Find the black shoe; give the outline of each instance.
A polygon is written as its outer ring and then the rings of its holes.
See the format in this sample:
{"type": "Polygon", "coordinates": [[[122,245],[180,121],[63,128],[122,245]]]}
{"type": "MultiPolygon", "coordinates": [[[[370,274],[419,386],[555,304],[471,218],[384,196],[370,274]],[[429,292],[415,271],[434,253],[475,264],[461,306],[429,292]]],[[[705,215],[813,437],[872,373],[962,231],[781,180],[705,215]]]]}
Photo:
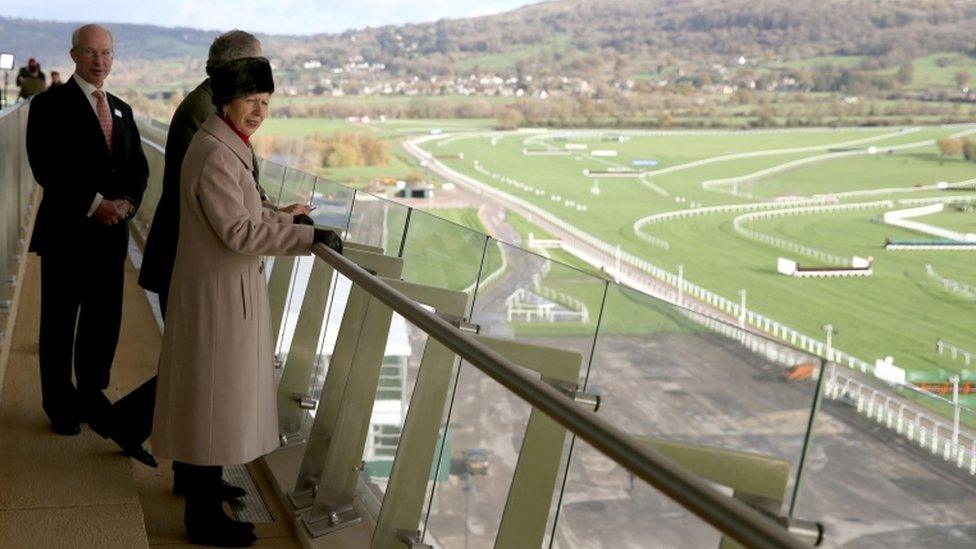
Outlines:
{"type": "Polygon", "coordinates": [[[75,419],[57,419],[55,420],[51,420],[50,426],[52,431],[57,434],[65,436],[72,436],[80,434],[80,423],[75,419]]]}
{"type": "Polygon", "coordinates": [[[222,547],[248,547],[258,538],[250,531],[254,524],[235,521],[224,513],[220,499],[215,494],[196,492],[187,495],[185,501],[184,522],[188,537],[191,543],[217,546],[222,547]]]}
{"type": "MultiPolygon", "coordinates": [[[[243,488],[229,483],[221,479],[219,486],[217,488],[217,493],[221,499],[227,501],[244,497],[248,494],[243,488]]],[[[182,482],[178,482],[174,481],[173,494],[179,496],[184,496],[187,491],[182,482]]]]}
{"type": "Polygon", "coordinates": [[[140,445],[126,446],[120,445],[123,454],[151,468],[158,468],[158,463],[152,454],[140,445]]]}
{"type": "Polygon", "coordinates": [[[157,468],[158,464],[154,456],[150,453],[139,443],[130,443],[126,441],[111,428],[104,425],[104,419],[97,422],[94,421],[89,423],[89,427],[97,434],[103,438],[111,440],[120,448],[123,454],[152,468],[157,468]]]}

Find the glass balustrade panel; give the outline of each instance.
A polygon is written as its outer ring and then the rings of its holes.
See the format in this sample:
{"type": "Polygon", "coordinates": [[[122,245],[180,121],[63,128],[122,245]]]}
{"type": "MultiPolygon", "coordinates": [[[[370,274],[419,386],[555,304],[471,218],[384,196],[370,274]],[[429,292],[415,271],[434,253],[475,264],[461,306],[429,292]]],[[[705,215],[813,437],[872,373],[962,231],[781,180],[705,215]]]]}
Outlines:
{"type": "Polygon", "coordinates": [[[334,182],[320,178],[316,178],[312,193],[311,205],[314,208],[310,215],[317,224],[340,228],[344,230],[348,228],[350,211],[352,207],[355,191],[350,187],[334,182]]]}
{"type": "MultiPolygon", "coordinates": [[[[631,435],[665,443],[680,443],[761,455],[781,460],[782,490],[778,512],[788,511],[788,496],[796,478],[819,373],[820,359],[741,327],[733,319],[708,317],[704,304],[685,294],[680,307],[618,284],[610,284],[585,391],[602,397],[599,415],[631,435]]],[[[554,537],[555,547],[683,546],[718,546],[720,535],[670,499],[652,489],[639,486],[625,470],[583,443],[574,450],[554,537]]],[[[661,288],[669,300],[678,298],[670,288],[661,288]]]]}
{"type": "Polygon", "coordinates": [[[17,175],[20,169],[16,161],[17,155],[8,153],[17,147],[18,127],[18,119],[16,111],[5,112],[0,117],[0,150],[4,151],[0,158],[0,302],[10,299],[12,287],[7,284],[13,266],[12,255],[16,252],[10,246],[12,239],[9,233],[11,225],[17,220],[16,210],[17,202],[14,198],[18,181],[17,175]]]}
{"type": "Polygon", "coordinates": [[[358,190],[353,201],[347,236],[348,240],[361,244],[382,248],[386,255],[397,255],[401,242],[407,215],[408,207],[390,200],[378,195],[358,190]]]}
{"type": "MultiPolygon", "coordinates": [[[[959,381],[959,407],[953,404],[953,385],[950,380],[929,383],[926,391],[899,382],[898,371],[852,367],[843,362],[828,365],[821,407],[815,423],[807,467],[795,511],[797,517],[821,520],[827,528],[829,545],[929,547],[966,547],[976,545],[976,533],[971,520],[976,508],[976,415],[968,406],[976,396],[972,382],[959,381]]],[[[955,368],[964,369],[961,360],[955,368]]]]}
{"type": "Polygon", "coordinates": [[[279,205],[278,199],[281,195],[286,167],[280,164],[265,159],[261,164],[259,172],[259,182],[270,202],[274,205],[279,205]]]}
{"type": "Polygon", "coordinates": [[[293,204],[310,205],[316,181],[314,176],[303,171],[288,167],[285,171],[284,174],[282,187],[278,201],[279,207],[286,207],[293,204]]]}
{"type": "MultiPolygon", "coordinates": [[[[427,542],[449,546],[467,543],[477,547],[496,544],[517,467],[525,467],[521,474],[538,479],[552,475],[555,481],[548,494],[532,503],[548,507],[548,524],[539,524],[544,543],[548,543],[572,438],[556,426],[553,440],[538,444],[547,435],[537,432],[535,441],[525,439],[532,407],[472,365],[463,362],[446,431],[451,445],[443,450],[439,468],[448,472],[447,478],[436,483],[428,499],[427,542]],[[537,458],[540,446],[550,450],[555,443],[557,460],[537,458]]],[[[557,364],[546,358],[541,365],[571,386],[581,385],[585,378],[607,282],[585,268],[558,247],[531,252],[492,238],[488,239],[471,318],[480,335],[504,341],[512,341],[541,349],[536,351],[541,358],[547,349],[577,352],[576,363],[557,364]]],[[[503,215],[488,220],[492,231],[518,240],[518,235],[503,215]]],[[[519,513],[522,502],[516,497],[509,512],[519,513]]]]}
{"type": "MultiPolygon", "coordinates": [[[[439,217],[439,212],[428,213],[417,210],[410,211],[407,223],[407,208],[402,207],[389,209],[388,253],[402,252],[404,281],[464,293],[467,297],[460,297],[458,310],[452,313],[456,318],[464,315],[477,282],[486,236],[475,231],[439,217]],[[406,225],[406,237],[400,228],[406,225]]],[[[380,492],[385,492],[394,457],[398,448],[401,431],[414,392],[415,384],[429,339],[428,335],[394,313],[381,369],[368,438],[363,458],[366,463],[364,478],[380,492]]],[[[447,382],[453,387],[456,360],[446,365],[440,365],[441,382],[447,382]]],[[[432,467],[431,482],[448,478],[449,473],[432,467]]],[[[446,431],[441,429],[438,436],[438,450],[448,443],[446,431]]]]}

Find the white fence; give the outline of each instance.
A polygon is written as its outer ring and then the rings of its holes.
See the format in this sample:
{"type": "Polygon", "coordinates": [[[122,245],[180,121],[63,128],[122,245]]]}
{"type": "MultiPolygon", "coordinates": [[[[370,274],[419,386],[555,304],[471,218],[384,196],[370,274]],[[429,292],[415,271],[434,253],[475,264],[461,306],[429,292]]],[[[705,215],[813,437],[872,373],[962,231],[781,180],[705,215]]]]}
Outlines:
{"type": "Polygon", "coordinates": [[[948,354],[952,360],[962,359],[966,366],[970,366],[971,364],[974,353],[946,342],[940,339],[936,343],[938,355],[948,354]]]}
{"type": "Polygon", "coordinates": [[[883,220],[887,224],[913,231],[954,241],[961,241],[976,242],[976,234],[970,233],[962,233],[945,229],[924,223],[910,220],[910,218],[928,215],[944,211],[945,200],[932,204],[887,212],[883,216],[883,220]]]}
{"type": "MultiPolygon", "coordinates": [[[[641,218],[634,222],[632,227],[636,236],[642,240],[665,249],[669,249],[669,244],[666,240],[655,237],[646,233],[643,229],[649,225],[666,222],[678,219],[690,218],[699,216],[757,210],[782,208],[784,204],[783,200],[775,202],[763,202],[743,204],[737,204],[692,208],[684,210],[677,210],[655,214],[641,218]]],[[[827,203],[828,199],[817,199],[817,200],[801,198],[794,202],[802,204],[818,204],[827,203]]]]}
{"type": "Polygon", "coordinates": [[[524,288],[518,288],[505,300],[507,321],[511,322],[514,319],[522,318],[526,322],[540,321],[552,323],[562,320],[576,320],[584,324],[589,323],[589,313],[586,305],[574,297],[545,286],[535,284],[534,292],[537,298],[541,298],[548,301],[534,300],[532,295],[524,288]],[[570,310],[559,310],[558,306],[566,307],[570,310]]]}
{"type": "Polygon", "coordinates": [[[815,213],[830,213],[843,211],[873,209],[893,206],[891,201],[876,201],[874,202],[862,202],[850,204],[835,204],[799,207],[743,214],[733,219],[733,226],[735,231],[742,236],[770,245],[785,249],[791,252],[814,258],[821,261],[840,266],[846,266],[851,265],[851,258],[828,253],[811,247],[799,244],[783,238],[770,235],[745,227],[756,219],[768,219],[777,217],[815,213]]]}
{"type": "Polygon", "coordinates": [[[968,299],[976,299],[976,287],[959,281],[942,276],[933,268],[931,264],[926,264],[926,274],[938,282],[947,290],[960,295],[968,299]]]}
{"type": "MultiPolygon", "coordinates": [[[[976,475],[976,437],[968,429],[964,429],[959,419],[945,417],[911,403],[904,398],[893,394],[890,388],[873,387],[853,376],[838,371],[832,363],[828,369],[828,375],[824,389],[824,398],[847,401],[855,407],[858,412],[903,436],[920,447],[963,469],[967,469],[971,475],[976,475]]],[[[957,406],[955,412],[957,417],[961,410],[957,406]]],[[[953,403],[943,402],[951,407],[953,403]]]]}

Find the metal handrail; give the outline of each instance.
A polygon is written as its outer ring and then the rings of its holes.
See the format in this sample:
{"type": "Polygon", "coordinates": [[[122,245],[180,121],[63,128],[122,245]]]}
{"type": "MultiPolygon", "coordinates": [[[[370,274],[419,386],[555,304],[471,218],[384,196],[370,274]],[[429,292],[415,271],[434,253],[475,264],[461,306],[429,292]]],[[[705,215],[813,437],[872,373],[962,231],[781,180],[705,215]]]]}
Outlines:
{"type": "Polygon", "coordinates": [[[314,244],[312,251],[318,257],[419,328],[534,407],[540,410],[625,468],[721,531],[747,547],[766,548],[803,548],[803,544],[770,518],[741,502],[723,494],[701,479],[625,433],[591,411],[582,407],[546,383],[443,319],[427,310],[347,258],[322,244],[314,244]]]}

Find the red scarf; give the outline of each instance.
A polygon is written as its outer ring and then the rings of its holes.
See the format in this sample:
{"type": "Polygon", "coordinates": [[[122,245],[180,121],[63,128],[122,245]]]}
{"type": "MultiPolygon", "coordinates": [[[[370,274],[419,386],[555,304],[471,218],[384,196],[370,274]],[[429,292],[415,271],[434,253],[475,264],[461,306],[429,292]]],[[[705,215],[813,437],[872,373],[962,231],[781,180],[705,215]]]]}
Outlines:
{"type": "Polygon", "coordinates": [[[249,146],[249,136],[239,131],[237,128],[226,114],[222,114],[221,118],[242,140],[245,144],[249,146]]]}

